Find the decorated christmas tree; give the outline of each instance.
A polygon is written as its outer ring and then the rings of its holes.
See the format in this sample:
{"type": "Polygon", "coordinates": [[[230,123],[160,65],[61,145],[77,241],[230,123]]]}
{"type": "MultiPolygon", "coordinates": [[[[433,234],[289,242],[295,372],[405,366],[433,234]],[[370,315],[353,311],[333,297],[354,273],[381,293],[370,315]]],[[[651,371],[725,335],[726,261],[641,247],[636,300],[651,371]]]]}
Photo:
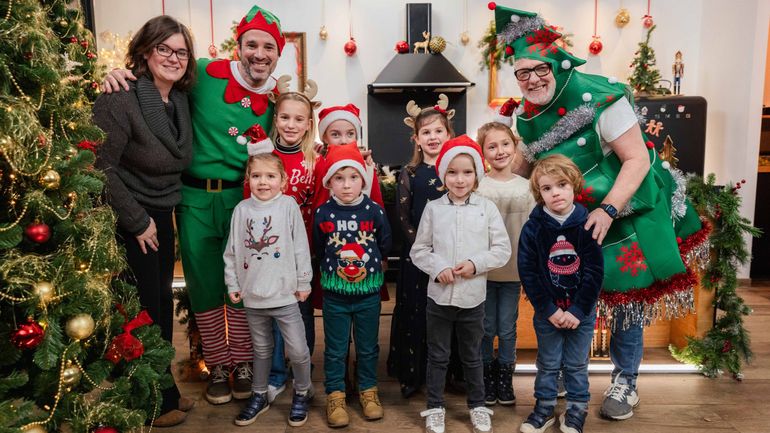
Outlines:
{"type": "Polygon", "coordinates": [[[636,52],[630,67],[634,69],[629,79],[629,84],[633,87],[636,94],[641,95],[651,95],[660,93],[656,86],[661,77],[659,70],[656,67],[656,62],[654,50],[649,44],[651,34],[657,26],[652,26],[647,32],[645,41],[639,43],[639,48],[636,52]]]}
{"type": "Polygon", "coordinates": [[[149,325],[147,313],[141,313],[135,289],[116,278],[126,265],[115,237],[115,215],[102,200],[104,176],[93,168],[95,147],[104,135],[91,122],[91,102],[98,91],[96,58],[92,35],[83,26],[82,12],[69,0],[0,0],[0,215],[0,432],[35,432],[54,431],[83,432],[125,430],[141,426],[158,412],[160,389],[172,382],[165,372],[174,350],[161,339],[159,328],[149,325]]]}

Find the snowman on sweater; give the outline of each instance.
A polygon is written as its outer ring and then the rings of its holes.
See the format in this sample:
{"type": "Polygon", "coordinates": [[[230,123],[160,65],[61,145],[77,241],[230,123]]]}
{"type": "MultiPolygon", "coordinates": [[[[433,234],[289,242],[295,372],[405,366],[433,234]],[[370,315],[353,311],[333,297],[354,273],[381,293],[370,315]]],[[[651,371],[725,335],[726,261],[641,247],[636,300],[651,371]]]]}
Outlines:
{"type": "Polygon", "coordinates": [[[577,254],[574,247],[563,235],[558,235],[557,240],[551,248],[549,253],[548,266],[550,278],[553,285],[564,291],[564,298],[556,300],[557,306],[563,310],[569,308],[572,303],[571,298],[577,290],[580,280],[580,259],[577,254]]]}

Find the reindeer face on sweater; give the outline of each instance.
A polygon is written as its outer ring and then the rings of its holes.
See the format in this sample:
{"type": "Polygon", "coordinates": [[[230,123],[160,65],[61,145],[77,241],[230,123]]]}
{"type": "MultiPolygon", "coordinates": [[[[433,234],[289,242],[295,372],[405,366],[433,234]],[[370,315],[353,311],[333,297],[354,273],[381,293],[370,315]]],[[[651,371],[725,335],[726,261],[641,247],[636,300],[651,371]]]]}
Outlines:
{"type": "Polygon", "coordinates": [[[355,240],[355,243],[347,243],[347,239],[340,239],[337,233],[330,241],[342,246],[337,253],[338,254],[336,273],[341,279],[351,283],[356,283],[365,279],[367,275],[366,265],[369,259],[369,255],[365,251],[368,241],[374,241],[374,236],[370,233],[368,234],[364,231],[358,231],[358,235],[355,240]]]}

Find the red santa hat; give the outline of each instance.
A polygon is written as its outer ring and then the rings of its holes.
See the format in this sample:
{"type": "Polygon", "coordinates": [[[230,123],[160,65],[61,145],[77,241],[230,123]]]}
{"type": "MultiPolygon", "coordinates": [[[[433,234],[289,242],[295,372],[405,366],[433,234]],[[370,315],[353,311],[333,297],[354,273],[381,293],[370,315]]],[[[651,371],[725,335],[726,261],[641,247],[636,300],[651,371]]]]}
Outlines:
{"type": "Polygon", "coordinates": [[[496,122],[501,123],[509,127],[509,128],[513,125],[513,121],[512,117],[516,109],[520,103],[513,98],[509,98],[506,102],[501,105],[499,111],[494,120],[496,122]]]}
{"type": "Polygon", "coordinates": [[[273,13],[256,5],[254,5],[251,9],[242,19],[236,29],[236,40],[239,40],[242,34],[250,30],[261,30],[271,35],[277,43],[279,57],[285,44],[285,39],[281,30],[280,21],[273,13]]]}
{"type": "Polygon", "coordinates": [[[444,177],[449,163],[457,156],[461,154],[466,154],[472,157],[476,170],[476,177],[479,182],[484,175],[485,169],[485,165],[481,148],[474,140],[464,134],[458,137],[453,138],[445,142],[440,152],[436,162],[436,170],[438,175],[442,182],[444,182],[444,177]]]}
{"type": "Polygon", "coordinates": [[[325,108],[319,112],[319,120],[318,125],[319,135],[322,139],[326,129],[327,129],[330,124],[337,120],[345,120],[351,123],[356,128],[357,134],[357,139],[361,140],[362,123],[360,117],[360,109],[353,104],[348,104],[344,106],[334,106],[325,108]]]}
{"type": "Polygon", "coordinates": [[[574,274],[578,269],[580,265],[580,258],[578,257],[573,245],[562,235],[557,236],[557,242],[551,247],[549,255],[548,268],[552,273],[560,275],[567,275],[574,274]],[[558,264],[551,259],[561,256],[575,256],[574,262],[564,265],[558,264]]]}
{"type": "Polygon", "coordinates": [[[343,168],[351,167],[357,170],[360,174],[365,186],[367,182],[366,176],[365,163],[356,142],[346,144],[329,146],[325,163],[322,168],[326,170],[323,176],[323,185],[328,188],[327,184],[335,172],[343,168]]]}
{"type": "Polygon", "coordinates": [[[343,245],[339,252],[339,256],[341,259],[345,259],[360,260],[366,262],[369,260],[369,256],[364,250],[362,246],[356,243],[350,243],[343,245]]]}
{"type": "Polygon", "coordinates": [[[255,124],[250,127],[240,136],[235,140],[242,145],[247,145],[248,153],[251,156],[264,153],[270,153],[274,150],[274,146],[271,140],[259,124],[255,124]]]}

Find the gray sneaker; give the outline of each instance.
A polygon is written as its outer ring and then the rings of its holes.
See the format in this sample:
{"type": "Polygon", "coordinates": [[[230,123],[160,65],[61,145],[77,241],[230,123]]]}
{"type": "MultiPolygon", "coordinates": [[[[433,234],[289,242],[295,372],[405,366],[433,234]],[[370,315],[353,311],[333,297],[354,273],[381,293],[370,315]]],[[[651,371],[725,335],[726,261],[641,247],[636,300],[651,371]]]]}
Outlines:
{"type": "Polygon", "coordinates": [[[433,408],[421,412],[420,416],[425,418],[426,422],[425,429],[426,433],[445,433],[445,408],[433,408]]]}
{"type": "Polygon", "coordinates": [[[249,399],[252,395],[252,389],[253,379],[252,364],[249,362],[238,363],[233,373],[233,391],[232,389],[233,398],[238,399],[249,399]]]}
{"type": "Polygon", "coordinates": [[[224,404],[232,400],[232,394],[229,382],[230,371],[228,367],[223,365],[214,365],[211,369],[205,395],[206,399],[212,404],[224,404]]]}
{"type": "Polygon", "coordinates": [[[619,382],[621,375],[617,375],[608,389],[604,393],[604,399],[600,411],[600,415],[611,420],[624,420],[633,416],[633,409],[638,405],[640,400],[636,391],[633,387],[627,384],[619,382]]]}

